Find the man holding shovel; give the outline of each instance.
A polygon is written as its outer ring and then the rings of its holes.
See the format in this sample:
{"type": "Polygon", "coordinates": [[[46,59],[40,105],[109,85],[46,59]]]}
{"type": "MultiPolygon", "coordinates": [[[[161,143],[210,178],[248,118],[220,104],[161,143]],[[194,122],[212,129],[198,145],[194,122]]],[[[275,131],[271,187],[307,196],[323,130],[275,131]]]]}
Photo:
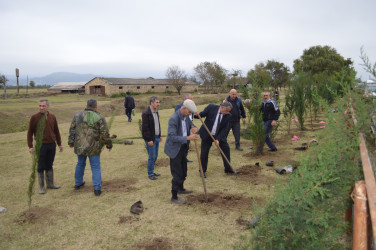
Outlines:
{"type": "Polygon", "coordinates": [[[178,194],[188,194],[193,192],[184,188],[184,184],[187,174],[187,160],[186,155],[187,153],[188,141],[196,139],[198,130],[191,121],[188,116],[193,113],[198,112],[195,104],[192,100],[186,99],[183,103],[182,107],[171,116],[168,126],[168,132],[165,144],[164,152],[170,157],[170,168],[172,176],[172,187],[171,191],[172,195],[171,202],[173,204],[185,204],[186,200],[177,197],[178,194]]]}
{"type": "Polygon", "coordinates": [[[201,161],[205,179],[208,161],[208,157],[211,146],[213,141],[212,137],[214,138],[216,146],[220,148],[223,152],[227,159],[222,155],[222,157],[225,169],[225,173],[238,173],[238,171],[234,171],[230,165],[226,160],[230,161],[230,150],[229,146],[227,142],[227,138],[230,128],[230,121],[232,105],[230,102],[225,101],[219,105],[209,104],[203,111],[199,113],[199,117],[206,117],[205,122],[201,127],[199,131],[200,136],[202,140],[201,145],[201,161]],[[210,136],[207,130],[209,130],[212,136],[210,136]]]}

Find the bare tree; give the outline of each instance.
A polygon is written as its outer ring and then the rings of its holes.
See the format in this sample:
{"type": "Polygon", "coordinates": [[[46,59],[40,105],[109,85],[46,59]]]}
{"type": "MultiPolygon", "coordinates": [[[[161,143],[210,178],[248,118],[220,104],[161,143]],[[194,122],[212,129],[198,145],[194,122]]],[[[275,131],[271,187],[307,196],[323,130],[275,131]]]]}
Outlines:
{"type": "Polygon", "coordinates": [[[174,66],[169,67],[166,72],[166,76],[169,82],[175,87],[178,92],[179,96],[180,94],[182,89],[185,85],[187,81],[187,77],[186,73],[177,66],[176,65],[172,65],[174,66]]]}
{"type": "Polygon", "coordinates": [[[4,99],[7,99],[6,86],[6,82],[9,80],[4,76],[6,75],[0,75],[0,84],[4,85],[3,86],[4,92],[4,99]]]}

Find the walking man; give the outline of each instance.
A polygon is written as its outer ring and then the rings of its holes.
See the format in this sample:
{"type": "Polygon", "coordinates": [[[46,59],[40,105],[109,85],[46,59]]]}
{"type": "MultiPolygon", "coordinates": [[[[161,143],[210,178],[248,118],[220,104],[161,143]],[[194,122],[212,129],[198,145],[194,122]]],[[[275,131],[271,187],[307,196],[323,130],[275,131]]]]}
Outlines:
{"type": "Polygon", "coordinates": [[[242,103],[241,98],[237,97],[237,92],[235,89],[231,89],[229,93],[229,96],[225,100],[231,103],[233,108],[231,109],[230,128],[232,130],[235,140],[235,149],[239,151],[243,151],[243,150],[240,146],[240,118],[242,117],[244,123],[246,120],[246,115],[243,104],[242,103]]]}
{"type": "Polygon", "coordinates": [[[54,183],[53,164],[56,152],[56,143],[59,147],[59,151],[63,153],[63,147],[61,144],[61,138],[56,118],[53,114],[48,111],[50,104],[47,99],[40,99],[39,102],[39,113],[34,114],[31,118],[29,124],[27,135],[27,141],[30,154],[34,153],[33,138],[35,139],[39,128],[44,127],[43,137],[39,155],[38,168],[37,170],[38,174],[39,190],[39,194],[45,194],[44,177],[46,180],[47,188],[54,189],[59,189],[61,186],[55,186],[54,183]],[[43,121],[45,125],[41,124],[43,121]]]}
{"type": "Polygon", "coordinates": [[[193,192],[184,188],[184,184],[187,174],[187,161],[186,156],[187,152],[188,142],[197,138],[198,129],[194,125],[188,117],[197,110],[195,104],[192,100],[186,99],[180,109],[173,114],[169,120],[167,137],[165,145],[164,151],[170,158],[170,168],[172,176],[172,185],[171,192],[172,194],[171,203],[178,204],[185,204],[186,200],[178,198],[177,194],[188,194],[193,192]]]}
{"type": "Polygon", "coordinates": [[[127,93],[126,91],[125,103],[124,101],[125,112],[128,118],[128,122],[131,122],[132,120],[132,111],[135,107],[135,102],[133,97],[131,96],[129,90],[127,93]]]}
{"type": "Polygon", "coordinates": [[[157,96],[152,96],[149,102],[150,106],[145,109],[142,114],[142,136],[145,141],[146,147],[148,154],[148,159],[147,166],[148,178],[151,180],[157,180],[157,177],[161,175],[154,172],[154,166],[158,156],[159,144],[162,140],[160,126],[159,116],[158,112],[158,108],[160,104],[160,100],[157,96]]]}
{"type": "MultiPolygon", "coordinates": [[[[230,150],[229,146],[227,142],[227,138],[230,128],[230,119],[231,115],[230,112],[232,108],[232,104],[226,101],[220,104],[221,105],[210,104],[201,112],[198,114],[202,117],[206,117],[205,124],[211,133],[215,140],[215,144],[220,147],[227,158],[230,162],[230,150]]],[[[201,143],[201,161],[205,179],[206,175],[209,153],[213,141],[211,137],[208,133],[203,124],[199,131],[200,136],[202,140],[201,143]]],[[[225,173],[234,173],[230,166],[227,162],[223,156],[222,157],[225,169],[225,173]]],[[[236,170],[236,175],[238,172],[236,170]]]]}
{"type": "Polygon", "coordinates": [[[95,196],[101,196],[101,180],[100,155],[103,146],[106,145],[106,147],[110,152],[112,148],[112,142],[109,136],[109,131],[105,119],[101,114],[97,112],[97,102],[94,98],[87,101],[87,106],[85,110],[77,113],[73,119],[70,127],[68,140],[68,144],[72,149],[74,146],[74,151],[78,158],[75,173],[75,189],[77,190],[86,183],[83,179],[87,156],[89,158],[92,174],[92,180],[95,196]]]}
{"type": "MultiPolygon", "coordinates": [[[[183,105],[183,103],[185,100],[192,100],[193,102],[193,98],[192,94],[188,94],[190,93],[186,94],[185,94],[183,102],[177,105],[175,108],[175,112],[179,110],[180,110],[180,109],[183,105]]],[[[191,121],[193,122],[194,115],[193,113],[188,116],[191,121]]],[[[190,145],[190,141],[188,141],[187,146],[187,156],[188,154],[190,145]]],[[[189,160],[187,157],[187,162],[192,162],[192,160],[189,160]]]]}
{"type": "Polygon", "coordinates": [[[277,121],[280,115],[280,111],[278,107],[276,102],[274,100],[270,99],[270,92],[262,92],[264,101],[260,109],[263,114],[264,128],[266,137],[265,141],[269,148],[268,150],[273,152],[278,150],[277,149],[276,147],[273,143],[269,135],[272,131],[273,127],[277,125],[277,121]]]}

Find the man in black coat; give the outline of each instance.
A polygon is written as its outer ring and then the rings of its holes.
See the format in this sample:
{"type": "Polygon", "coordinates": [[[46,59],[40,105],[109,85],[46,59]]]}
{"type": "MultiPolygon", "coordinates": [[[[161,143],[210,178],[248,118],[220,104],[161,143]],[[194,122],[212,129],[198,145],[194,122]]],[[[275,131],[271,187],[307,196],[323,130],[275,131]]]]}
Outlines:
{"type": "Polygon", "coordinates": [[[148,178],[151,180],[157,180],[157,177],[161,175],[154,172],[154,166],[158,156],[159,144],[162,141],[160,125],[158,110],[160,103],[160,99],[153,95],[150,99],[150,105],[143,111],[142,116],[142,135],[145,142],[148,155],[148,161],[147,166],[148,178]]]}
{"type": "MultiPolygon", "coordinates": [[[[230,123],[229,123],[231,115],[230,112],[232,108],[232,104],[228,102],[224,102],[219,105],[210,104],[201,112],[198,114],[202,117],[206,117],[205,124],[213,136],[215,140],[215,144],[219,146],[229,161],[230,161],[230,150],[229,146],[227,142],[227,138],[230,128],[230,123]]],[[[203,124],[199,131],[200,136],[202,140],[201,145],[201,161],[205,179],[206,177],[206,173],[208,162],[208,157],[211,146],[213,141],[211,137],[208,133],[203,124]]],[[[233,173],[233,171],[223,156],[222,157],[225,169],[225,173],[233,173]]]]}
{"type": "Polygon", "coordinates": [[[280,115],[280,111],[277,104],[274,100],[270,99],[270,92],[262,92],[264,101],[260,108],[261,112],[262,112],[263,116],[265,135],[265,142],[268,146],[269,147],[268,151],[274,152],[278,150],[272,141],[269,135],[272,131],[273,127],[277,125],[277,121],[280,115]]]}
{"type": "Polygon", "coordinates": [[[128,122],[130,122],[132,121],[131,114],[132,116],[132,111],[135,107],[135,103],[134,99],[130,94],[130,92],[126,92],[126,95],[124,103],[125,111],[126,114],[128,118],[128,122]]]}
{"type": "Polygon", "coordinates": [[[237,93],[236,89],[231,89],[229,93],[229,95],[225,100],[231,103],[233,107],[231,110],[230,127],[232,130],[235,140],[235,149],[239,151],[243,151],[243,150],[240,146],[240,118],[243,118],[243,122],[246,122],[246,115],[244,107],[242,103],[242,101],[238,96],[237,98],[237,93]]]}

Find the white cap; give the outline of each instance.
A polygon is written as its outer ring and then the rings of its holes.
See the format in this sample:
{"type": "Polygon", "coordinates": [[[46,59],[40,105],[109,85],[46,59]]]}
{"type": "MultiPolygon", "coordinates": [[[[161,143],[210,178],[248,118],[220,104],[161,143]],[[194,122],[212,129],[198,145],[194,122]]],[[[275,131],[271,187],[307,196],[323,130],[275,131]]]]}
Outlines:
{"type": "Polygon", "coordinates": [[[197,108],[195,104],[192,100],[188,99],[183,102],[183,106],[187,108],[190,112],[195,113],[197,112],[197,108]]]}

